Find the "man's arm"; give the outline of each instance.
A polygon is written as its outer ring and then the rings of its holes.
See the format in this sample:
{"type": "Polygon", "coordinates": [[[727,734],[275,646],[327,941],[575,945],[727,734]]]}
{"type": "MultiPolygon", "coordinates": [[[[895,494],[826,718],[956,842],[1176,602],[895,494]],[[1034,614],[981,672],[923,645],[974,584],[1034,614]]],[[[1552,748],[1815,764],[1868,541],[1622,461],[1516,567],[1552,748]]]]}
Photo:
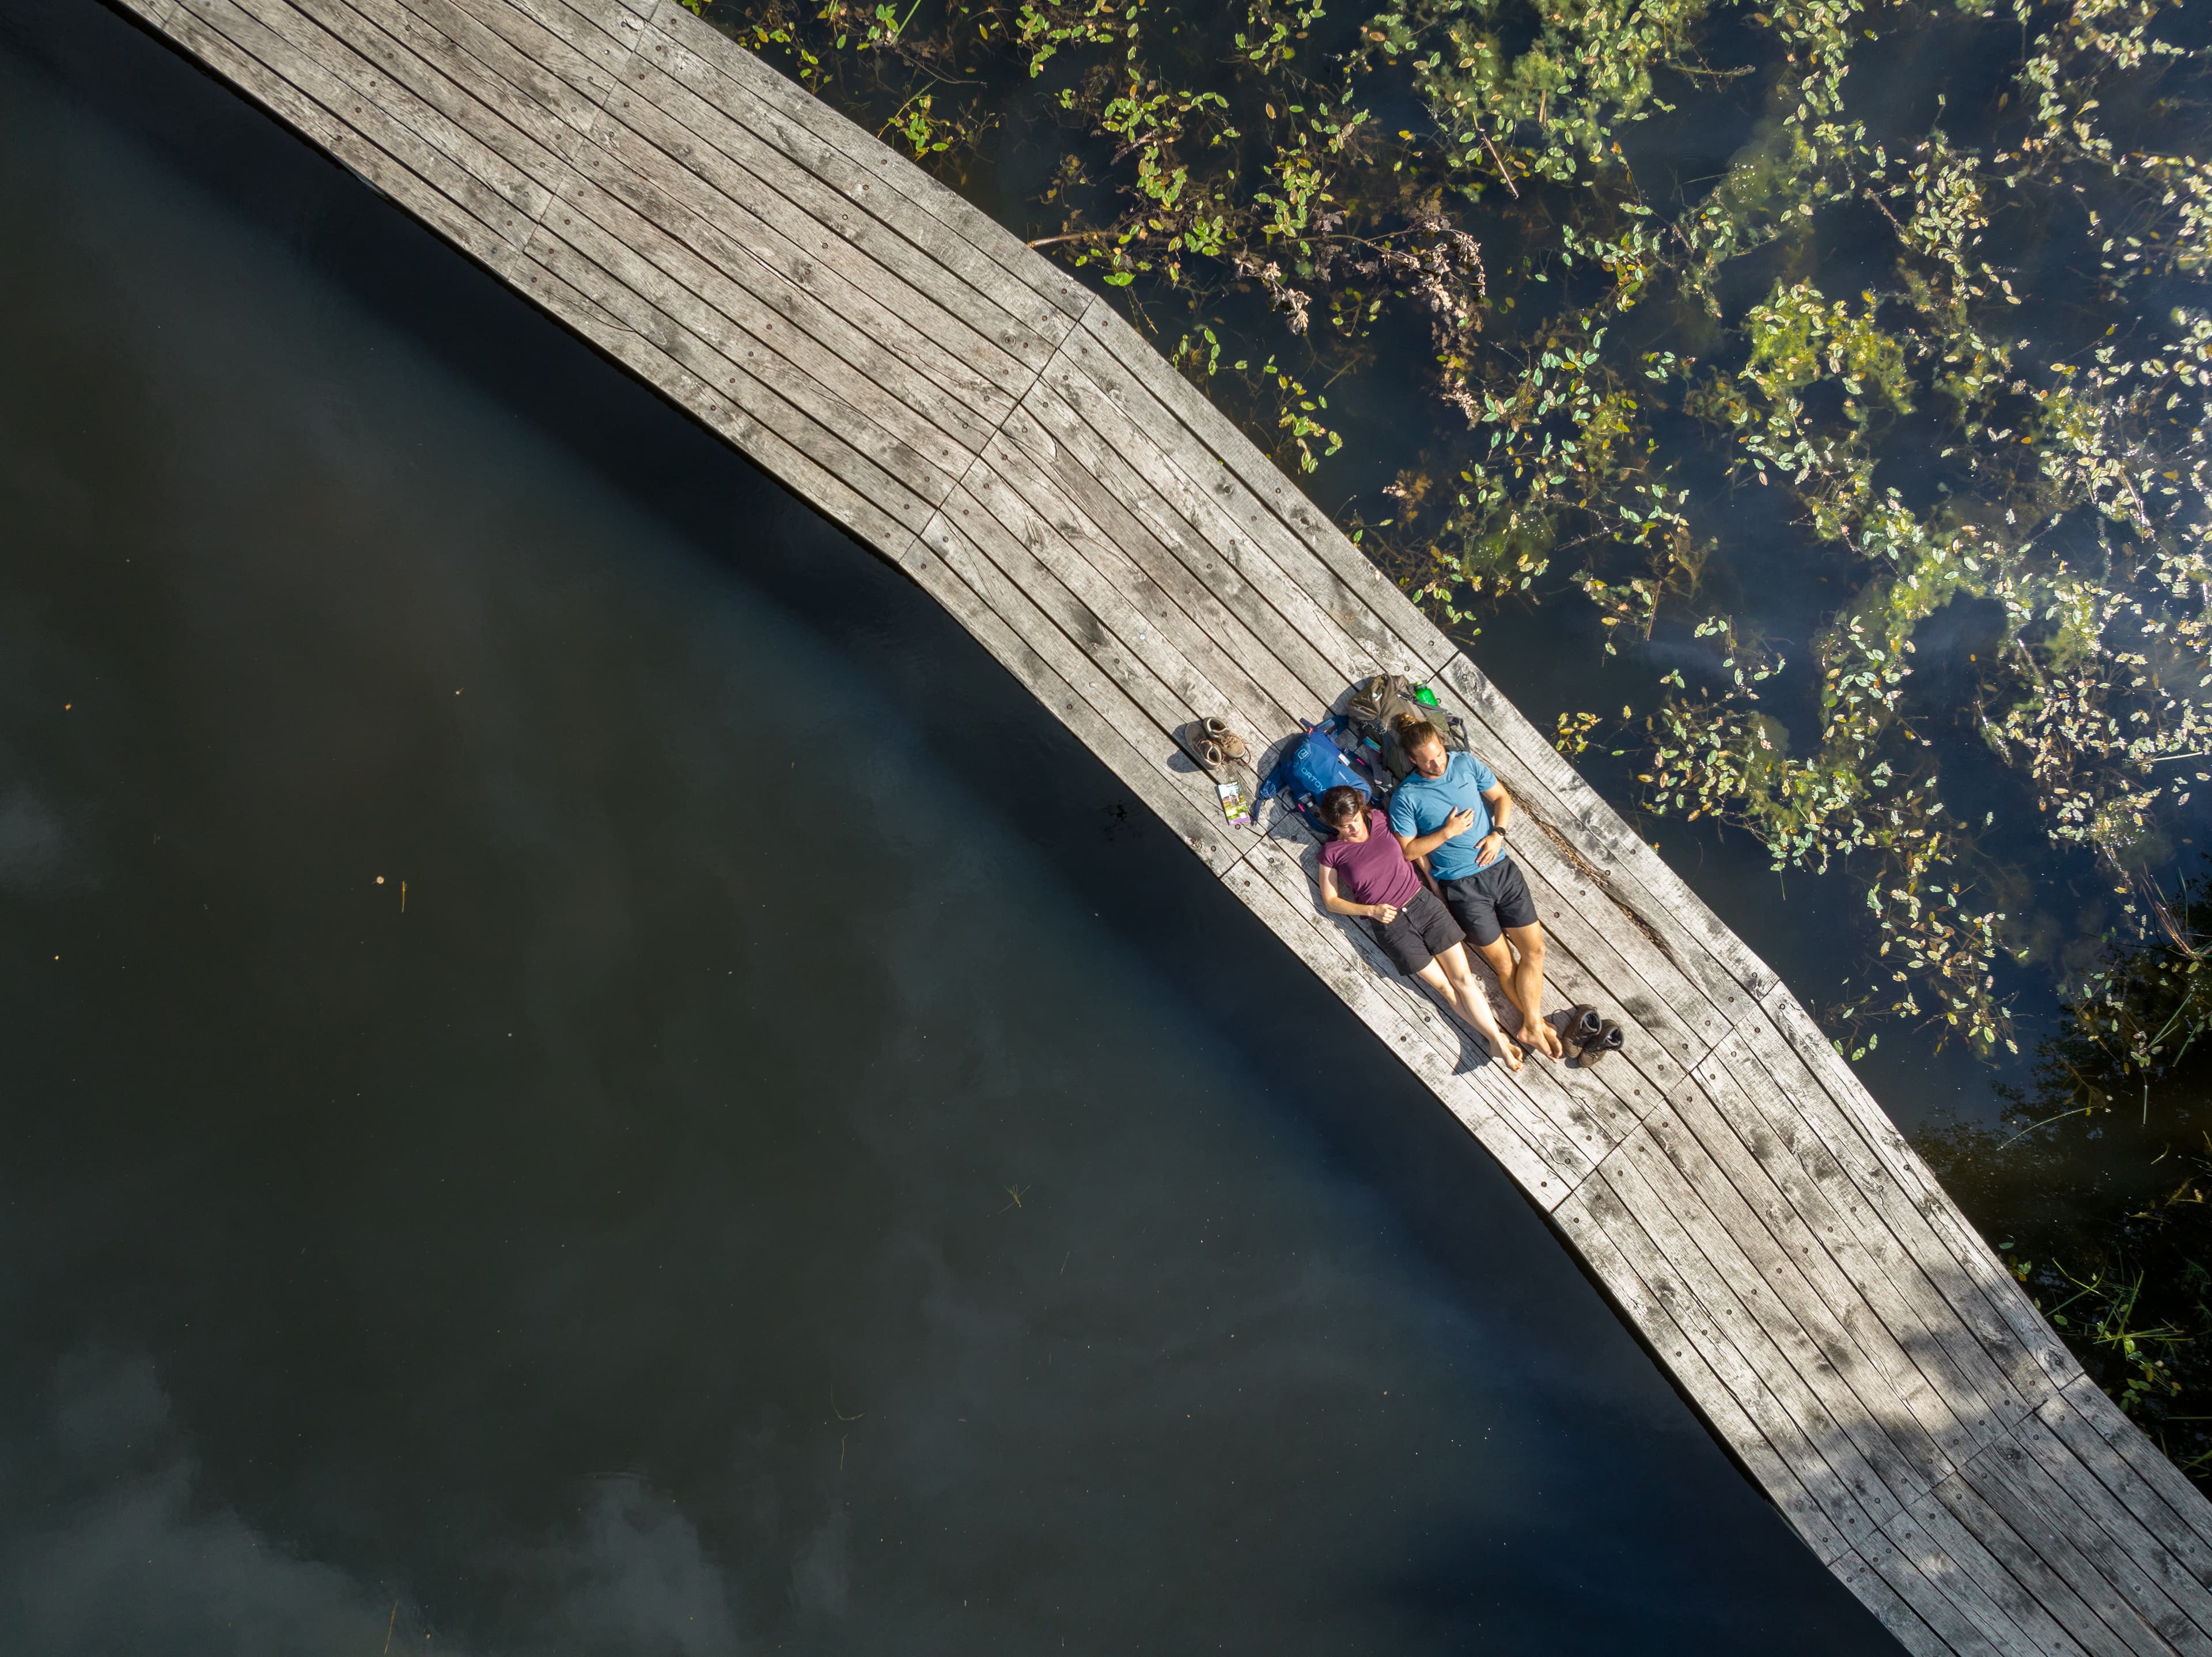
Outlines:
{"type": "Polygon", "coordinates": [[[1448,841],[1458,838],[1471,829],[1474,815],[1469,808],[1460,808],[1450,813],[1443,825],[1425,835],[1410,837],[1401,834],[1396,835],[1408,860],[1413,861],[1424,858],[1448,841]]]}
{"type": "Polygon", "coordinates": [[[1481,796],[1491,814],[1492,831],[1477,844],[1478,868],[1486,868],[1503,854],[1508,827],[1516,809],[1509,791],[1501,783],[1483,792],[1481,796]]]}

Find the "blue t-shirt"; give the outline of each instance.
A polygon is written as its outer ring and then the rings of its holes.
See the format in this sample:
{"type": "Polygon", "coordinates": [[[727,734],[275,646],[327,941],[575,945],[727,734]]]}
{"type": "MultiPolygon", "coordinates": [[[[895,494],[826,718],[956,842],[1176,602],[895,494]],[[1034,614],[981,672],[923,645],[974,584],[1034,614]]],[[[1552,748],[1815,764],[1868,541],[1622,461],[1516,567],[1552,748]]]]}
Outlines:
{"type": "MultiPolygon", "coordinates": [[[[1398,784],[1389,801],[1389,819],[1391,832],[1403,838],[1417,838],[1442,828],[1452,810],[1472,809],[1474,823],[1466,833],[1442,844],[1427,856],[1431,872],[1438,881],[1464,878],[1478,873],[1479,843],[1492,831],[1492,819],[1481,794],[1498,786],[1495,773],[1469,753],[1454,752],[1443,775],[1432,780],[1413,771],[1398,784]]],[[[1486,867],[1495,868],[1508,854],[1501,848],[1499,856],[1486,867]]]]}

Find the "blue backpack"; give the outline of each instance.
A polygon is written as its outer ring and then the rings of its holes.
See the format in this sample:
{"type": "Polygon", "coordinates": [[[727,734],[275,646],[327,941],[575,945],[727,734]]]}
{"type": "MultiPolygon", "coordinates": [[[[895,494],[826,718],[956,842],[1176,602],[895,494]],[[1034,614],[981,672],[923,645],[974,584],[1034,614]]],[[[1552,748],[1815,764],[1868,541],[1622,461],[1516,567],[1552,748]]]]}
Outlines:
{"type": "Polygon", "coordinates": [[[1279,793],[1285,794],[1327,839],[1332,832],[1321,824],[1314,806],[1322,794],[1337,786],[1351,786],[1371,801],[1376,791],[1366,776],[1350,760],[1328,734],[1340,721],[1332,721],[1329,725],[1312,728],[1286,750],[1258,792],[1261,803],[1279,793]]]}

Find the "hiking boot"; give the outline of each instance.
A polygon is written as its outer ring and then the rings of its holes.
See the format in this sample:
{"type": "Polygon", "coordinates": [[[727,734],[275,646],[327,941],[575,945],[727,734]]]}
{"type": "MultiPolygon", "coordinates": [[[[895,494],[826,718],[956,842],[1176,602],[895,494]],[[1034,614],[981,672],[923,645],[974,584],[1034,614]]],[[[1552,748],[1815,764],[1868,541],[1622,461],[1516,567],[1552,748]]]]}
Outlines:
{"type": "Polygon", "coordinates": [[[1595,1033],[1583,1045],[1578,1063],[1584,1068],[1590,1066],[1608,1053],[1621,1051],[1625,1045],[1625,1033],[1619,1025],[1609,1020],[1602,1020],[1595,1033]]]}
{"type": "Polygon", "coordinates": [[[1224,719],[1210,716],[1188,722],[1176,733],[1176,739],[1190,757],[1218,782],[1229,780],[1236,766],[1251,770],[1248,746],[1243,738],[1224,719]]]}
{"type": "Polygon", "coordinates": [[[1599,1039],[1603,1022],[1596,1008],[1588,1004],[1577,1004],[1567,1010],[1560,1033],[1564,1040],[1579,1048],[1599,1039]]]}

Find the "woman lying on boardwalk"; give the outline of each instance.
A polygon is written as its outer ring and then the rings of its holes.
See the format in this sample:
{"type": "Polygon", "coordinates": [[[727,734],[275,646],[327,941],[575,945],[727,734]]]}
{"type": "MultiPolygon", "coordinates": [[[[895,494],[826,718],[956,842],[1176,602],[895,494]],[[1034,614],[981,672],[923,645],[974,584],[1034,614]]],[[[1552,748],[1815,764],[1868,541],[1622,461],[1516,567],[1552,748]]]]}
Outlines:
{"type": "Polygon", "coordinates": [[[1500,1029],[1486,996],[1474,979],[1462,945],[1464,933],[1438,897],[1423,883],[1382,815],[1354,788],[1341,785],[1322,795],[1318,809],[1337,837],[1321,851],[1320,885],[1325,907],[1333,913],[1367,919],[1377,942],[1398,970],[1426,986],[1486,1041],[1491,1051],[1513,1070],[1522,1068],[1522,1051],[1500,1029]]]}

